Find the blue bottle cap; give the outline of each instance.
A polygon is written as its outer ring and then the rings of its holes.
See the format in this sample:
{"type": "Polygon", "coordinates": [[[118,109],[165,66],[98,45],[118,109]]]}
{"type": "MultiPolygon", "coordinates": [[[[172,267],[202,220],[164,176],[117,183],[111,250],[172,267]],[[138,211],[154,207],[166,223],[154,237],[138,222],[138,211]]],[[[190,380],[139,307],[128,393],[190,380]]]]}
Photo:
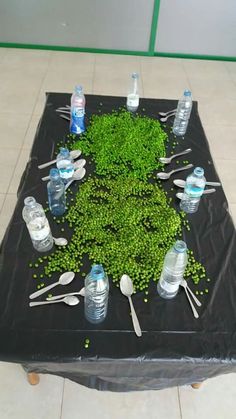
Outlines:
{"type": "Polygon", "coordinates": [[[204,169],[200,167],[196,167],[194,170],[194,173],[195,175],[200,177],[204,175],[204,169]]]}
{"type": "Polygon", "coordinates": [[[50,178],[55,179],[59,178],[60,176],[58,169],[54,168],[50,169],[50,178]]]}
{"type": "Polygon", "coordinates": [[[177,240],[175,244],[174,243],[174,248],[178,253],[182,253],[187,251],[187,247],[185,242],[180,240],[177,240]]]}
{"type": "Polygon", "coordinates": [[[132,78],[134,79],[138,79],[139,78],[139,74],[135,72],[132,73],[132,78]]]}
{"type": "Polygon", "coordinates": [[[67,156],[69,154],[69,150],[67,148],[61,147],[60,150],[60,154],[64,156],[67,156]]]}
{"type": "Polygon", "coordinates": [[[75,85],[75,92],[77,93],[81,93],[82,91],[82,86],[81,85],[77,85],[76,87],[75,85]]]}
{"type": "Polygon", "coordinates": [[[191,96],[191,91],[187,89],[184,91],[184,96],[191,96]]]}
{"type": "Polygon", "coordinates": [[[104,270],[102,265],[93,265],[90,273],[92,278],[95,280],[98,280],[103,278],[104,276],[104,270]]]}

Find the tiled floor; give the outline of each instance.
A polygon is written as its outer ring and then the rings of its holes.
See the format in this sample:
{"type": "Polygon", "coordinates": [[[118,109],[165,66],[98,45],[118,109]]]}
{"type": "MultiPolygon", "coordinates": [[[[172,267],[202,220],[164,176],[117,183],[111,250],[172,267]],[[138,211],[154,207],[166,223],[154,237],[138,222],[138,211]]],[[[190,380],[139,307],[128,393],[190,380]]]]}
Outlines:
{"type": "MultiPolygon", "coordinates": [[[[0,187],[0,240],[3,235],[16,201],[16,193],[21,174],[27,161],[36,129],[44,104],[44,91],[71,92],[76,83],[81,83],[86,93],[117,95],[125,95],[129,74],[136,69],[141,75],[141,93],[144,97],[165,98],[179,98],[184,88],[188,87],[192,90],[194,99],[199,101],[200,114],[210,145],[229,203],[231,212],[236,223],[236,117],[236,62],[205,61],[95,54],[8,49],[0,48],[0,143],[2,150],[0,157],[1,172],[0,187]]],[[[236,375],[232,374],[208,380],[200,390],[194,390],[189,387],[175,388],[161,391],[124,394],[102,393],[90,390],[58,377],[42,376],[39,386],[32,387],[26,382],[25,375],[20,366],[0,362],[0,419],[72,419],[82,417],[86,419],[112,419],[128,417],[137,419],[146,417],[162,419],[173,418],[193,419],[198,418],[231,419],[235,418],[236,398],[236,375]]]]}

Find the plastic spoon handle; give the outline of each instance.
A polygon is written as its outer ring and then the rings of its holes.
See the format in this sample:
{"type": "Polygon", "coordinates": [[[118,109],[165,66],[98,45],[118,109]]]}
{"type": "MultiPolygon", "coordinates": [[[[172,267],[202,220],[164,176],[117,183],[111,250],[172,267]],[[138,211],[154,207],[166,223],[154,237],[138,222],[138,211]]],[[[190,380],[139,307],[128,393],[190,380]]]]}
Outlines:
{"type": "Polygon", "coordinates": [[[138,319],[133,305],[132,300],[130,296],[128,296],[128,298],[130,305],[131,313],[133,324],[134,330],[137,336],[140,337],[142,336],[142,333],[138,319]]]}
{"type": "Polygon", "coordinates": [[[192,150],[190,147],[189,149],[187,149],[183,151],[172,156],[171,155],[171,159],[175,158],[176,157],[190,153],[192,150]]]}
{"type": "Polygon", "coordinates": [[[66,184],[65,189],[65,190],[69,189],[67,188],[77,179],[72,179],[66,184]]]}
{"type": "Polygon", "coordinates": [[[45,168],[57,162],[57,160],[55,159],[53,160],[43,164],[39,165],[38,168],[41,169],[45,168]]]}
{"type": "Polygon", "coordinates": [[[221,186],[221,183],[219,182],[206,182],[206,185],[211,186],[221,186]]]}
{"type": "Polygon", "coordinates": [[[173,170],[170,172],[168,173],[171,175],[176,172],[185,170],[189,169],[193,167],[193,164],[189,164],[187,165],[177,169],[173,170]]]}
{"type": "Polygon", "coordinates": [[[31,299],[32,299],[36,298],[41,295],[48,291],[60,283],[59,281],[55,283],[54,283],[35,292],[28,297],[31,299]]]}
{"type": "Polygon", "coordinates": [[[49,175],[42,178],[40,179],[43,181],[45,181],[50,180],[50,176],[49,175]]]}
{"type": "Polygon", "coordinates": [[[77,292],[73,292],[65,294],[58,295],[50,297],[47,298],[47,301],[52,301],[57,300],[61,298],[63,298],[67,296],[81,295],[83,296],[85,295],[81,294],[81,291],[77,292]]]}
{"type": "Polygon", "coordinates": [[[185,292],[191,307],[195,318],[199,318],[199,316],[194,306],[188,293],[188,291],[186,287],[184,288],[185,290],[185,292]]]}
{"type": "Polygon", "coordinates": [[[191,289],[187,286],[186,287],[188,291],[191,295],[198,307],[199,305],[199,308],[202,304],[201,303],[194,294],[191,289]]]}
{"type": "Polygon", "coordinates": [[[30,307],[43,305],[47,304],[51,304],[55,303],[64,302],[64,300],[54,300],[56,301],[51,301],[35,302],[30,302],[29,305],[30,307]]]}

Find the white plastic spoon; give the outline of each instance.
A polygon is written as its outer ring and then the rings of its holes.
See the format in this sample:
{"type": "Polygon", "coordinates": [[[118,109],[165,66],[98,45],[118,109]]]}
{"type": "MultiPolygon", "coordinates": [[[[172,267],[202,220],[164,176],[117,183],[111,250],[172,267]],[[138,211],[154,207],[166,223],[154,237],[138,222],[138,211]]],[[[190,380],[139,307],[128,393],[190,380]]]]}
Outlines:
{"type": "MultiPolygon", "coordinates": [[[[186,181],[184,180],[179,179],[175,179],[174,181],[173,179],[173,183],[177,186],[181,188],[184,188],[186,183],[186,181]]],[[[219,182],[206,182],[206,185],[209,186],[215,186],[213,187],[221,186],[221,183],[219,182]]]]}
{"type": "MultiPolygon", "coordinates": [[[[70,152],[70,156],[72,159],[76,159],[77,158],[81,155],[81,151],[79,150],[73,150],[71,151],[70,152]]],[[[39,165],[38,168],[41,169],[45,168],[57,162],[57,159],[53,159],[55,160],[52,160],[46,163],[39,165]]]]}
{"type": "Polygon", "coordinates": [[[62,237],[60,238],[55,238],[53,237],[54,242],[56,246],[66,246],[68,243],[67,239],[62,237]]]}
{"type": "Polygon", "coordinates": [[[36,298],[41,295],[48,291],[54,287],[58,285],[67,285],[70,283],[71,283],[75,276],[75,273],[73,272],[64,272],[60,277],[58,281],[52,284],[37,291],[30,295],[29,298],[32,299],[36,298]]]}
{"type": "Polygon", "coordinates": [[[71,180],[66,184],[65,189],[66,191],[70,185],[75,181],[79,181],[80,180],[84,177],[86,172],[85,167],[84,169],[83,167],[75,171],[73,175],[71,180]]]}
{"type": "MultiPolygon", "coordinates": [[[[204,190],[203,195],[207,195],[215,192],[217,190],[213,188],[212,189],[208,189],[204,190]]],[[[176,197],[181,200],[183,199],[184,193],[180,192],[178,192],[177,194],[176,192],[176,197]]]]}
{"type": "Polygon", "coordinates": [[[169,172],[161,172],[157,173],[157,178],[164,180],[166,180],[170,178],[170,176],[176,172],[185,170],[189,169],[193,167],[193,164],[188,164],[188,165],[178,168],[169,172]]]}
{"type": "Polygon", "coordinates": [[[70,306],[74,306],[78,304],[79,303],[79,299],[77,297],[73,296],[66,296],[66,297],[60,300],[52,301],[33,302],[30,302],[29,305],[31,307],[44,305],[49,304],[58,303],[63,302],[70,306]]]}
{"type": "MultiPolygon", "coordinates": [[[[84,159],[81,159],[77,160],[74,164],[74,170],[80,169],[81,168],[85,166],[86,162],[86,160],[84,159]]],[[[50,176],[49,175],[41,178],[43,180],[41,181],[46,181],[50,180],[50,176]]]]}
{"type": "Polygon", "coordinates": [[[133,285],[131,278],[127,275],[125,274],[123,275],[122,276],[120,282],[120,288],[122,293],[128,298],[130,306],[132,319],[133,323],[134,330],[137,336],[140,337],[142,336],[142,332],[140,326],[134,307],[132,301],[131,296],[133,293],[134,292],[133,285]]]}
{"type": "Polygon", "coordinates": [[[46,300],[49,301],[55,300],[68,296],[75,295],[79,295],[83,297],[85,296],[85,289],[84,287],[78,292],[73,292],[65,294],[58,295],[50,297],[47,297],[46,300]]]}

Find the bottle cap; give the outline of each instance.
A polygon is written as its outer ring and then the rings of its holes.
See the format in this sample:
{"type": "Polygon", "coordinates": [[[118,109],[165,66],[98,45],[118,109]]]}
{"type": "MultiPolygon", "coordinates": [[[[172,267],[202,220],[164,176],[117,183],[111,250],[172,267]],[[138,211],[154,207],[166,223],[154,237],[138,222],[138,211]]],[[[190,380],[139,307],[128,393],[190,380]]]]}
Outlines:
{"type": "Polygon", "coordinates": [[[64,156],[68,156],[69,154],[69,150],[67,148],[61,147],[60,150],[60,154],[64,156]]]}
{"type": "Polygon", "coordinates": [[[102,265],[93,265],[90,273],[93,279],[96,280],[102,279],[104,276],[104,270],[102,265]]]}
{"type": "Polygon", "coordinates": [[[186,89],[184,92],[184,96],[191,96],[191,91],[186,89]]]}
{"type": "Polygon", "coordinates": [[[138,79],[139,78],[139,74],[135,72],[133,72],[131,76],[133,79],[138,79]]]}
{"type": "Polygon", "coordinates": [[[30,196],[28,198],[27,196],[24,200],[24,204],[27,206],[34,206],[36,203],[36,201],[34,197],[30,196]]]}
{"type": "Polygon", "coordinates": [[[187,246],[185,242],[180,240],[177,240],[175,244],[174,243],[174,248],[177,252],[182,253],[187,251],[187,246]]]}
{"type": "Polygon", "coordinates": [[[200,167],[196,167],[194,170],[194,174],[197,176],[199,176],[199,177],[204,175],[204,169],[200,167]]]}
{"type": "Polygon", "coordinates": [[[77,93],[81,93],[82,91],[82,86],[81,85],[77,85],[76,87],[75,85],[75,92],[77,93]]]}
{"type": "Polygon", "coordinates": [[[58,179],[60,176],[58,169],[54,168],[50,169],[50,178],[53,179],[58,179]]]}

